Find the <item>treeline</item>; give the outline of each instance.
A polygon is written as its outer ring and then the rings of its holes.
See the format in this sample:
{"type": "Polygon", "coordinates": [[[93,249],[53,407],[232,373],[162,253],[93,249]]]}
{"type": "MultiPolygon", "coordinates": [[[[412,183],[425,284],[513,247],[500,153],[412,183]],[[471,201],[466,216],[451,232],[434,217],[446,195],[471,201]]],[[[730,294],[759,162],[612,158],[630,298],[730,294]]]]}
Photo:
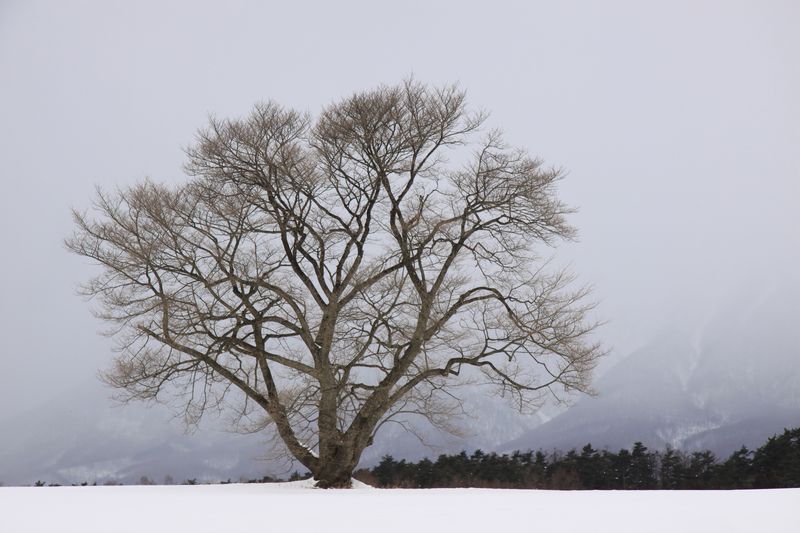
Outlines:
{"type": "MultiPolygon", "coordinates": [[[[595,449],[589,443],[579,451],[558,452],[531,451],[508,454],[485,453],[479,450],[471,454],[440,455],[436,461],[425,459],[415,463],[386,456],[374,468],[358,470],[353,477],[372,486],[383,488],[447,488],[470,487],[565,490],[648,490],[784,488],[800,487],[800,427],[769,438],[764,445],[753,451],[743,447],[721,462],[711,451],[685,452],[669,449],[665,451],[651,451],[640,442],[635,443],[632,449],[623,449],[617,452],[595,449]]],[[[241,478],[237,481],[227,480],[220,483],[272,483],[288,481],[279,477],[264,476],[256,479],[241,478]]],[[[308,478],[310,474],[295,472],[287,479],[293,481],[308,478]]],[[[204,483],[195,479],[186,479],[178,484],[193,485],[204,483]]],[[[138,485],[157,484],[143,475],[138,485]]],[[[59,484],[37,481],[34,486],[59,486],[59,484]]],[[[177,484],[170,475],[161,484],[168,485],[177,484]]],[[[107,480],[102,485],[118,485],[119,481],[107,480]]],[[[86,482],[72,486],[88,486],[86,482]]]]}
{"type": "Polygon", "coordinates": [[[499,455],[478,450],[472,454],[440,455],[436,461],[425,459],[414,463],[385,456],[375,468],[357,471],[356,478],[371,485],[384,488],[424,488],[477,487],[562,490],[593,489],[609,490],[694,489],[735,489],[800,487],[800,427],[769,439],[763,446],[753,451],[743,447],[721,462],[711,451],[683,452],[671,449],[653,452],[638,441],[632,448],[618,451],[598,450],[588,444],[579,451],[545,453],[541,450],[499,455]]]}

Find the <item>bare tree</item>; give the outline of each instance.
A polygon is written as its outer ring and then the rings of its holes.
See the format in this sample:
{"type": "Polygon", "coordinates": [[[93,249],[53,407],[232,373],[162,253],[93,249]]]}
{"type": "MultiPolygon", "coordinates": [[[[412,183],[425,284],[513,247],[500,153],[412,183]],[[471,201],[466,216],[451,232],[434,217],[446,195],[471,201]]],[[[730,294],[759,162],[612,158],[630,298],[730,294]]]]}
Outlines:
{"type": "Polygon", "coordinates": [[[601,348],[587,338],[593,329],[584,289],[571,289],[571,276],[542,264],[535,249],[574,235],[564,216],[570,211],[556,198],[554,187],[562,175],[521,150],[508,148],[497,131],[476,138],[485,115],[466,110],[464,93],[455,87],[433,88],[409,80],[400,85],[359,93],[326,108],[317,119],[270,102],[257,106],[244,120],[211,120],[188,151],[188,184],[172,188],[148,182],[114,193],[97,192],[94,215],[75,212],[76,232],[67,242],[68,248],[101,264],[102,272],[85,286],[85,292],[102,302],[98,314],[113,325],[121,346],[107,380],[136,398],[154,398],[169,384],[177,384],[189,395],[186,406],[198,416],[210,405],[232,398],[241,412],[263,411],[288,451],[315,475],[320,487],[348,487],[352,470],[382,424],[401,413],[420,413],[436,424],[445,423],[454,399],[449,386],[467,377],[481,377],[522,404],[563,389],[585,391],[601,348]]]}

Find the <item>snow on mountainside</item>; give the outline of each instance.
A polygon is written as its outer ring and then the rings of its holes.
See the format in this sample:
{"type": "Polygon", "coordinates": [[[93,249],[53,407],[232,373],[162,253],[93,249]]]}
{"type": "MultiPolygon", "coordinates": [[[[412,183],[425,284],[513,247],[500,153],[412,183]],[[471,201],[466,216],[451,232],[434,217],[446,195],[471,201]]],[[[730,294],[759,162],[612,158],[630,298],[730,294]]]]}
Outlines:
{"type": "Polygon", "coordinates": [[[676,329],[636,351],[607,372],[596,384],[598,397],[583,398],[568,410],[548,422],[501,446],[502,450],[523,449],[579,448],[590,441],[595,447],[626,448],[639,439],[651,448],[710,449],[723,457],[743,445],[754,448],[785,427],[800,427],[800,329],[796,326],[800,313],[800,291],[796,284],[732,298],[701,327],[676,329]]]}
{"type": "Polygon", "coordinates": [[[543,423],[547,415],[547,409],[534,413],[521,413],[509,406],[508,402],[496,395],[494,389],[483,386],[476,386],[457,391],[458,396],[462,400],[464,413],[454,424],[458,429],[458,435],[440,432],[418,417],[411,419],[410,431],[398,424],[387,424],[378,434],[373,445],[365,451],[362,457],[362,465],[374,465],[385,455],[412,460],[435,457],[441,454],[475,449],[494,450],[500,445],[543,423]]]}
{"type": "Polygon", "coordinates": [[[193,477],[204,481],[262,477],[266,472],[265,464],[256,460],[265,454],[264,438],[260,436],[231,434],[208,424],[194,433],[186,434],[181,421],[173,418],[169,410],[162,406],[152,407],[136,403],[124,406],[112,405],[108,400],[109,391],[89,382],[86,387],[3,422],[3,442],[0,448],[0,484],[30,484],[37,480],[65,484],[87,481],[100,483],[111,480],[129,483],[137,482],[143,475],[159,483],[169,474],[177,483],[193,477]]]}
{"type": "MultiPolygon", "coordinates": [[[[443,435],[420,423],[418,438],[398,425],[387,424],[363,457],[362,465],[375,465],[385,453],[412,460],[461,450],[568,449],[591,442],[595,447],[626,448],[639,439],[652,448],[711,449],[723,457],[743,444],[754,448],[785,427],[800,427],[800,283],[768,287],[755,284],[719,305],[718,311],[659,336],[612,367],[595,384],[598,397],[584,397],[564,412],[551,408],[534,415],[521,415],[480,386],[459,391],[464,400],[463,438],[443,435]]],[[[37,480],[61,483],[114,480],[132,484],[144,475],[157,482],[169,474],[177,482],[193,478],[204,481],[289,475],[299,465],[266,460],[270,450],[265,435],[240,435],[228,432],[223,421],[205,421],[198,431],[185,435],[181,421],[173,418],[168,407],[136,404],[112,407],[107,399],[111,392],[94,381],[68,394],[22,411],[14,418],[0,421],[0,484],[31,484],[37,480]]]]}
{"type": "MultiPolygon", "coordinates": [[[[222,420],[207,419],[194,431],[185,434],[183,423],[165,406],[149,406],[135,402],[123,406],[110,404],[107,398],[111,392],[95,383],[87,383],[85,387],[1,422],[4,440],[0,446],[0,483],[8,485],[31,484],[40,479],[50,483],[71,484],[85,481],[101,483],[112,480],[124,483],[136,483],[143,476],[160,483],[168,474],[177,482],[195,478],[202,481],[253,479],[268,475],[287,478],[294,469],[303,469],[299,464],[275,459],[267,435],[241,435],[226,430],[229,426],[222,420]]],[[[367,465],[376,464],[384,454],[414,459],[462,449],[491,449],[539,423],[539,417],[521,415],[506,407],[502,401],[481,390],[469,390],[464,393],[465,409],[469,414],[462,419],[463,436],[442,435],[416,420],[419,438],[398,425],[388,424],[365,454],[362,463],[367,465]]]]}

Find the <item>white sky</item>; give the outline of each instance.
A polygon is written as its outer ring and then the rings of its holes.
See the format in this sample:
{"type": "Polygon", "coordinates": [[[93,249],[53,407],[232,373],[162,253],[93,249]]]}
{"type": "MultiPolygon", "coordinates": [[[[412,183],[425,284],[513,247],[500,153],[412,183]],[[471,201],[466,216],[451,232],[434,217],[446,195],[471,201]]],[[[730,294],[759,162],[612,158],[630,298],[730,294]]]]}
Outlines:
{"type": "Polygon", "coordinates": [[[270,98],[314,113],[332,100],[378,84],[398,82],[410,73],[429,84],[461,82],[473,105],[491,110],[490,125],[505,128],[509,140],[570,171],[562,187],[563,199],[582,210],[571,219],[581,231],[581,242],[561,250],[584,281],[596,285],[601,316],[611,322],[602,335],[622,353],[674,321],[690,319],[739,283],[784,283],[796,268],[800,246],[800,60],[800,3],[794,1],[546,2],[218,2],[44,2],[0,0],[0,238],[4,251],[0,269],[0,417],[90,380],[107,359],[110,341],[96,334],[101,328],[74,290],[92,271],[86,262],[67,253],[60,242],[70,233],[69,207],[87,207],[95,185],[128,185],[147,176],[167,183],[181,180],[182,149],[211,112],[223,117],[245,113],[256,101],[270,98]]]}

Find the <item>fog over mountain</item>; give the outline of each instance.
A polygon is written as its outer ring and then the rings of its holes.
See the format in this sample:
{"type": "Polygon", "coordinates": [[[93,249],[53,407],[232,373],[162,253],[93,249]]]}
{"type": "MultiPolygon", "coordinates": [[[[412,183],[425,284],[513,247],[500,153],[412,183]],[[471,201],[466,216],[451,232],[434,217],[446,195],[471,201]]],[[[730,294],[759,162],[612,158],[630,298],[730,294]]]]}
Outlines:
{"type": "MultiPolygon", "coordinates": [[[[0,455],[0,481],[6,485],[31,484],[38,480],[61,484],[115,481],[135,484],[143,475],[160,484],[168,475],[176,482],[192,479],[207,481],[254,479],[267,475],[285,478],[301,466],[286,459],[264,434],[238,434],[230,430],[231,421],[211,416],[197,428],[186,426],[173,412],[161,406],[150,407],[136,403],[120,407],[109,406],[102,391],[88,385],[58,398],[58,407],[46,406],[20,413],[18,417],[3,420],[4,440],[0,455]]],[[[460,437],[439,433],[424,424],[417,424],[415,435],[398,426],[388,425],[362,459],[364,465],[375,464],[385,453],[408,458],[418,458],[461,449],[493,449],[499,444],[519,435],[522,430],[541,422],[538,417],[523,416],[472,391],[468,402],[472,415],[460,421],[465,433],[460,437]]]]}
{"type": "MultiPolygon", "coordinates": [[[[580,398],[570,407],[550,405],[535,415],[523,415],[480,387],[460,391],[466,415],[459,420],[461,436],[443,434],[416,420],[414,434],[399,425],[388,424],[364,456],[362,464],[373,465],[385,454],[413,460],[466,449],[505,452],[519,449],[568,450],[590,442],[597,448],[620,449],[642,440],[649,448],[710,449],[723,458],[744,444],[752,449],[783,428],[800,426],[800,367],[797,363],[800,329],[794,327],[800,312],[800,283],[787,288],[775,280],[741,286],[702,319],[666,330],[607,370],[596,383],[597,396],[580,398]]],[[[240,435],[225,430],[231,426],[223,419],[212,416],[193,431],[185,434],[182,420],[166,407],[137,404],[108,407],[104,394],[89,383],[57,399],[56,404],[27,410],[4,422],[4,446],[0,455],[0,466],[5,484],[29,484],[39,479],[62,483],[98,480],[138,481],[142,475],[159,482],[168,474],[178,482],[186,479],[219,480],[289,475],[297,465],[273,457],[270,444],[264,435],[240,435]]],[[[798,276],[786,271],[784,281],[798,276]]]]}
{"type": "Polygon", "coordinates": [[[502,450],[525,449],[578,448],[590,441],[595,447],[622,448],[641,440],[650,448],[709,449],[724,457],[742,445],[753,448],[784,428],[800,426],[800,365],[797,358],[800,334],[795,322],[800,314],[800,285],[786,286],[763,280],[730,294],[703,322],[666,331],[622,360],[595,383],[599,394],[592,398],[583,398],[570,409],[544,424],[501,446],[502,450]]]}
{"type": "Polygon", "coordinates": [[[610,352],[597,371],[597,396],[523,416],[481,389],[465,391],[465,438],[440,435],[421,425],[422,443],[398,426],[387,425],[363,460],[374,461],[385,453],[411,458],[462,449],[566,448],[587,443],[614,448],[640,440],[652,447],[711,448],[722,455],[742,444],[754,445],[786,426],[800,426],[800,209],[800,70],[798,66],[800,3],[787,1],[749,3],[677,1],[655,5],[619,0],[608,2],[485,2],[334,3],[178,2],[26,2],[0,2],[0,175],[3,187],[0,200],[0,482],[138,480],[139,476],[211,479],[287,475],[293,467],[258,459],[268,454],[264,436],[229,434],[224,419],[206,419],[198,430],[186,434],[173,406],[115,405],[95,375],[109,364],[113,343],[75,290],[97,268],[65,252],[62,240],[71,232],[70,207],[87,208],[96,184],[111,189],[130,185],[148,176],[157,182],[182,183],[185,147],[210,113],[222,117],[243,115],[255,102],[269,99],[315,113],[332,100],[409,75],[432,85],[459,81],[473,106],[492,112],[487,126],[504,128],[508,140],[569,171],[559,188],[562,199],[579,210],[570,219],[581,239],[547,251],[594,288],[597,318],[608,322],[597,334],[610,352]]]}

